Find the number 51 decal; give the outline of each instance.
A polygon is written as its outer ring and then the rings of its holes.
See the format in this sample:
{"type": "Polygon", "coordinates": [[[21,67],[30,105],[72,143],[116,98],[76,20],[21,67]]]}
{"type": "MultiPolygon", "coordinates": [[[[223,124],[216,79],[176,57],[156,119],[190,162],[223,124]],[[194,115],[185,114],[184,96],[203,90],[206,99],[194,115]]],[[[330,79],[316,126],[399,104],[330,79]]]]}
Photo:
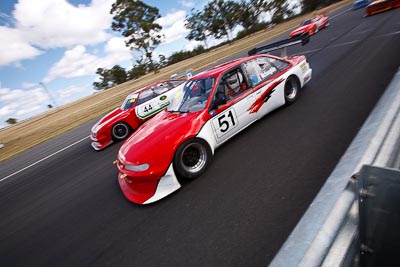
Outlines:
{"type": "Polygon", "coordinates": [[[220,114],[212,120],[213,127],[216,133],[218,139],[219,138],[220,138],[238,125],[236,114],[234,109],[229,109],[224,112],[220,114]]]}

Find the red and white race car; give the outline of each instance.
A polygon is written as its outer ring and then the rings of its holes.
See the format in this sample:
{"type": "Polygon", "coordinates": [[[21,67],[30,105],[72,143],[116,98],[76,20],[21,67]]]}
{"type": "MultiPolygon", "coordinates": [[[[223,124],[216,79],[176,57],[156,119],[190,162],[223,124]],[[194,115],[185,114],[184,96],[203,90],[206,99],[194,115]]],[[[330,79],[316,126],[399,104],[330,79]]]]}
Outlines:
{"type": "Polygon", "coordinates": [[[368,16],[383,12],[385,11],[399,7],[400,7],[400,0],[379,0],[371,2],[366,8],[366,11],[365,16],[368,16]]]}
{"type": "Polygon", "coordinates": [[[296,36],[298,36],[304,33],[308,33],[310,36],[316,33],[320,30],[329,26],[329,21],[328,17],[323,14],[318,14],[320,15],[316,15],[311,18],[305,20],[301,23],[299,27],[298,27],[289,34],[290,38],[292,38],[296,36]]]}
{"type": "Polygon", "coordinates": [[[115,109],[103,117],[92,127],[90,136],[92,141],[91,145],[95,150],[99,150],[103,149],[107,146],[116,141],[120,141],[125,139],[137,128],[144,122],[169,105],[175,93],[186,80],[184,79],[178,79],[176,80],[168,80],[157,82],[136,91],[127,96],[121,107],[115,109]]]}
{"type": "MultiPolygon", "coordinates": [[[[118,180],[123,193],[128,200],[138,204],[145,204],[154,202],[168,195],[181,187],[180,179],[194,179],[203,174],[210,163],[212,156],[217,148],[251,124],[270,112],[281,106],[291,104],[297,99],[300,89],[311,79],[312,71],[304,55],[284,58],[265,54],[258,54],[231,61],[206,70],[189,79],[177,92],[171,104],[164,110],[138,128],[124,143],[120,148],[116,162],[119,171],[118,180]]],[[[278,47],[283,47],[281,42],[278,47]]]]}

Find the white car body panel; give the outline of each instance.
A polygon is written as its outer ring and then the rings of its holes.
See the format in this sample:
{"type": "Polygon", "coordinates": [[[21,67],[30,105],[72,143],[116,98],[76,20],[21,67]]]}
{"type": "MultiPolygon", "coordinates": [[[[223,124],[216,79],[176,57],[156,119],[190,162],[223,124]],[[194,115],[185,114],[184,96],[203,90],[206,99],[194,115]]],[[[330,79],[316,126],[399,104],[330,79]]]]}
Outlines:
{"type": "MultiPolygon", "coordinates": [[[[176,87],[159,95],[159,96],[153,98],[135,107],[135,111],[137,116],[142,119],[144,119],[158,112],[168,106],[176,93],[183,85],[180,85],[176,87]]],[[[169,90],[166,87],[165,90],[169,90]]]]}

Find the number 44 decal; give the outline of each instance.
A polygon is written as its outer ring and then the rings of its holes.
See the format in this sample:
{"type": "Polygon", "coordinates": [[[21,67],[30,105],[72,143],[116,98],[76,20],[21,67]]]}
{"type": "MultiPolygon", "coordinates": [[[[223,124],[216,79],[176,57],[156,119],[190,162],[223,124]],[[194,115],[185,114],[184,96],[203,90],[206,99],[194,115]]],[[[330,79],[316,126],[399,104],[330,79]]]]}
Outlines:
{"type": "Polygon", "coordinates": [[[145,106],[143,110],[146,114],[147,113],[151,111],[152,109],[152,108],[151,104],[149,104],[145,106]]]}
{"type": "Polygon", "coordinates": [[[230,109],[222,113],[213,119],[212,123],[218,139],[219,138],[220,138],[227,133],[232,129],[238,125],[238,123],[236,115],[234,109],[230,109]]]}

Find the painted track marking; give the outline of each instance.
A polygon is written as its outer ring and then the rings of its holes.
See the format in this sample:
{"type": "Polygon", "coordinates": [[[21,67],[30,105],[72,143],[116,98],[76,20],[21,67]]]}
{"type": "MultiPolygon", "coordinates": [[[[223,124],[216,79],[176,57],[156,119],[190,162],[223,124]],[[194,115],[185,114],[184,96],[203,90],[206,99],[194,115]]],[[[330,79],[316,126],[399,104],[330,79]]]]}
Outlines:
{"type": "Polygon", "coordinates": [[[59,150],[49,155],[44,158],[37,161],[15,172],[5,177],[0,179],[0,182],[4,181],[13,176],[29,168],[34,166],[43,161],[48,159],[53,156],[60,153],[69,148],[85,140],[91,136],[87,136],[87,137],[81,139],[59,150]]]}

